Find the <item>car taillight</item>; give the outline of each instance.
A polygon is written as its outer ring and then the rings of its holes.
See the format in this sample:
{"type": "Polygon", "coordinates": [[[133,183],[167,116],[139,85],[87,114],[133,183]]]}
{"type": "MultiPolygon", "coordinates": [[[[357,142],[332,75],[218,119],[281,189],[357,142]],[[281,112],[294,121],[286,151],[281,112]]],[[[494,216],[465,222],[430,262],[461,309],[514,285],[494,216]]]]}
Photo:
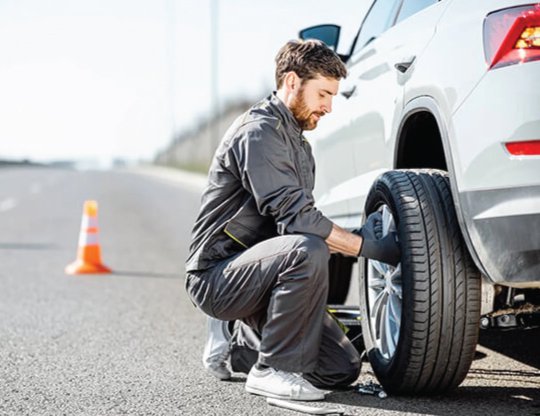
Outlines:
{"type": "Polygon", "coordinates": [[[502,10],[489,14],[484,21],[484,47],[486,60],[490,69],[537,60],[540,60],[540,2],[539,4],[511,8],[502,10]]]}
{"type": "Polygon", "coordinates": [[[540,140],[532,140],[534,141],[529,141],[511,142],[505,143],[506,148],[511,155],[518,156],[540,156],[540,140]]]}

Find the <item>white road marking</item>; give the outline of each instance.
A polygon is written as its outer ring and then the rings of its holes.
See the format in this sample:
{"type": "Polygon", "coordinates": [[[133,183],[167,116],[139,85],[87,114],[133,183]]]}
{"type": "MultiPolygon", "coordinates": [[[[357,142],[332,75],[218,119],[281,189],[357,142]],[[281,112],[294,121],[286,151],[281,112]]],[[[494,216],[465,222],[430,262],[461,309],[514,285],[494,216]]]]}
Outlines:
{"type": "Polygon", "coordinates": [[[17,204],[18,203],[16,199],[10,197],[0,201],[0,212],[3,212],[8,211],[14,208],[17,204]]]}

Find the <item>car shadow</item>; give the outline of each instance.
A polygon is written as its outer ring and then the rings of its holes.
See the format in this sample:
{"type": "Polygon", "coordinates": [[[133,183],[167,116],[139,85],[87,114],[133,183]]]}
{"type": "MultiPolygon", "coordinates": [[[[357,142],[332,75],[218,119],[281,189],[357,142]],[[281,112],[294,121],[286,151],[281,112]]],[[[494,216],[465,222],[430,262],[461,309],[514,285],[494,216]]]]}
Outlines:
{"type": "MultiPolygon", "coordinates": [[[[540,329],[513,331],[481,331],[479,345],[531,367],[531,369],[519,369],[494,367],[478,368],[478,364],[473,364],[463,385],[454,391],[444,395],[423,397],[413,396],[393,396],[383,399],[370,395],[361,394],[353,390],[343,391],[336,391],[326,398],[328,403],[347,405],[355,407],[351,414],[360,414],[364,413],[377,414],[377,408],[381,411],[394,411],[435,415],[469,414],[510,415],[540,415],[540,371],[534,371],[540,368],[540,354],[537,353],[540,342],[540,329]],[[526,381],[526,386],[513,386],[514,380],[526,381]]],[[[364,364],[360,382],[375,377],[370,368],[364,364]]],[[[477,351],[474,362],[481,362],[489,356],[485,352],[477,351]]]]}
{"type": "Polygon", "coordinates": [[[498,415],[540,415],[540,389],[536,387],[514,387],[508,386],[494,387],[464,386],[459,388],[454,392],[449,394],[429,397],[391,396],[385,399],[381,399],[375,396],[362,394],[352,391],[339,391],[327,396],[326,403],[350,406],[354,407],[354,411],[350,413],[345,412],[346,415],[355,414],[376,414],[390,411],[405,412],[409,414],[452,415],[487,414],[491,416],[498,415]]]}
{"type": "Polygon", "coordinates": [[[496,330],[481,330],[480,335],[479,344],[483,346],[522,363],[540,370],[540,356],[538,350],[540,343],[540,327],[535,329],[525,330],[502,331],[496,330]]]}

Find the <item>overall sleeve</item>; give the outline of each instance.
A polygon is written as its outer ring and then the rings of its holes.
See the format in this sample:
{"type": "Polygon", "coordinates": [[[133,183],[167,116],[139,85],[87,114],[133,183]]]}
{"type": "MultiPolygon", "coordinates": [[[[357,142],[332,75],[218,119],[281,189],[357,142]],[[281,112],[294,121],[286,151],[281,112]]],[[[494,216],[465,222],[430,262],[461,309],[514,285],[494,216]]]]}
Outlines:
{"type": "Polygon", "coordinates": [[[333,223],[314,207],[314,201],[311,191],[304,188],[300,182],[294,161],[293,152],[290,147],[270,123],[263,123],[255,128],[246,129],[234,149],[234,156],[243,187],[254,196],[258,211],[261,215],[274,217],[279,235],[304,233],[317,235],[324,239],[330,234],[333,223]]]}

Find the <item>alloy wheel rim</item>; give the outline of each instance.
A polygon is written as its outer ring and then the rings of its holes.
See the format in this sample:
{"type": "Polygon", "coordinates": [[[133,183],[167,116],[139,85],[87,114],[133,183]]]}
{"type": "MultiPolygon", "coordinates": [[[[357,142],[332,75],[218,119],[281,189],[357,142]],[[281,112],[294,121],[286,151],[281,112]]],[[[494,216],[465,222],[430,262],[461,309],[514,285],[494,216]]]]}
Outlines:
{"type": "MultiPolygon", "coordinates": [[[[379,351],[382,357],[389,360],[393,357],[396,351],[400,332],[402,312],[402,292],[401,263],[395,267],[375,260],[367,260],[367,296],[369,323],[375,346],[379,351]]],[[[388,206],[383,204],[378,210],[382,215],[382,228],[383,236],[396,229],[394,218],[388,206]]]]}

